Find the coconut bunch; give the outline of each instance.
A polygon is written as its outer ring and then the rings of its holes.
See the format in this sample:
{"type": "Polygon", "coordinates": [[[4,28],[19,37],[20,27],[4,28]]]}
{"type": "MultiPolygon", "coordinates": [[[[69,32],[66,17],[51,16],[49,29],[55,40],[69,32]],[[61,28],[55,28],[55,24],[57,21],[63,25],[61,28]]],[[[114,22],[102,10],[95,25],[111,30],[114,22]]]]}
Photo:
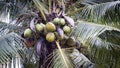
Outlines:
{"type": "MultiPolygon", "coordinates": [[[[70,36],[71,30],[72,32],[73,25],[72,25],[69,23],[68,22],[64,17],[58,18],[60,17],[54,17],[52,21],[44,22],[45,23],[40,22],[42,23],[36,22],[38,23],[33,22],[35,21],[35,19],[31,22],[30,23],[30,27],[24,30],[24,37],[27,41],[28,45],[28,47],[33,47],[36,43],[36,51],[38,55],[41,55],[42,51],[43,48],[44,49],[45,49],[46,52],[47,51],[52,52],[56,47],[55,41],[59,41],[61,46],[61,47],[65,47],[72,46],[76,45],[77,43],[75,39],[75,38],[70,36]],[[52,50],[50,49],[51,47],[52,49],[52,50]]],[[[44,50],[43,49],[43,51],[44,53],[44,50]]]]}
{"type": "Polygon", "coordinates": [[[74,28],[74,24],[75,24],[73,19],[70,17],[65,15],[62,9],[60,11],[56,10],[60,8],[61,7],[55,7],[57,8],[50,13],[49,14],[45,13],[46,19],[47,19],[46,21],[42,19],[40,13],[36,13],[38,14],[38,17],[37,18],[33,18],[30,23],[28,28],[25,29],[23,33],[23,36],[26,40],[27,46],[28,48],[33,47],[35,47],[36,54],[39,56],[40,56],[40,58],[41,62],[39,63],[43,63],[47,56],[53,52],[54,50],[58,48],[56,42],[59,42],[60,47],[63,48],[73,47],[80,44],[79,43],[73,36],[71,36],[72,29],[74,28]]]}

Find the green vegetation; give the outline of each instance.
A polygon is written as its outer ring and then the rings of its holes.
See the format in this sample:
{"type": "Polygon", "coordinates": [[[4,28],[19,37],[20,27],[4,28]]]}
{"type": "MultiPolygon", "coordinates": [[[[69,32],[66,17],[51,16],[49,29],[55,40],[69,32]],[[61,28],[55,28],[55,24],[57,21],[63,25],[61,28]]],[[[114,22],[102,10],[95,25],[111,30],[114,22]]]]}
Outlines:
{"type": "Polygon", "coordinates": [[[120,68],[120,1],[112,0],[3,0],[1,1],[0,2],[0,65],[2,65],[2,68],[4,67],[17,68],[21,68],[22,64],[25,68],[120,68]]]}

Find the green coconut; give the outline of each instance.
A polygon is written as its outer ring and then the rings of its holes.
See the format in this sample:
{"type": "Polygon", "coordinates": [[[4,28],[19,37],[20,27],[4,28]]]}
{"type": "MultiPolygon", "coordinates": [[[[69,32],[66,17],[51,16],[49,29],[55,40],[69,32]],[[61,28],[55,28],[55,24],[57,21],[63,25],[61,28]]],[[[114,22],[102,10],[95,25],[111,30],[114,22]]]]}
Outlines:
{"type": "Polygon", "coordinates": [[[26,28],[28,29],[25,29],[24,33],[24,37],[26,37],[27,38],[32,36],[32,30],[30,28],[26,28]]]}
{"type": "Polygon", "coordinates": [[[46,35],[46,39],[48,42],[52,42],[55,41],[56,38],[54,33],[50,32],[46,35]]]}
{"type": "Polygon", "coordinates": [[[56,18],[54,18],[53,22],[54,24],[58,24],[60,20],[58,17],[56,18]]]}
{"type": "Polygon", "coordinates": [[[50,32],[55,31],[56,30],[56,26],[51,22],[48,22],[45,27],[46,27],[46,30],[50,32]]]}
{"type": "Polygon", "coordinates": [[[64,32],[68,34],[69,33],[71,32],[71,28],[68,26],[64,26],[63,29],[64,32]]]}
{"type": "Polygon", "coordinates": [[[42,32],[44,29],[44,27],[40,24],[36,24],[35,27],[37,32],[42,32]]]}
{"type": "Polygon", "coordinates": [[[39,24],[42,25],[44,27],[46,26],[42,23],[39,24]]]}
{"type": "Polygon", "coordinates": [[[60,18],[60,23],[61,25],[65,25],[65,19],[64,18],[60,18]]]}
{"type": "Polygon", "coordinates": [[[74,37],[71,37],[67,39],[67,45],[72,46],[74,46],[76,43],[76,41],[74,37]]]}

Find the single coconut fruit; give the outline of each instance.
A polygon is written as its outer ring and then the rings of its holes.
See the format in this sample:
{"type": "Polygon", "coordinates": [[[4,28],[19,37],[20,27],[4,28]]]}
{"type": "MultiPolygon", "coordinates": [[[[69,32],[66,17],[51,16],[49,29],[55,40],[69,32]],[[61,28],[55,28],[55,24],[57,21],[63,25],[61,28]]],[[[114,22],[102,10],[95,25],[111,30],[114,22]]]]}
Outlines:
{"type": "Polygon", "coordinates": [[[29,28],[27,28],[24,32],[24,37],[27,37],[25,38],[31,37],[32,33],[32,30],[29,28]]]}
{"type": "Polygon", "coordinates": [[[74,46],[76,43],[76,41],[74,37],[70,37],[69,39],[68,37],[67,44],[67,45],[72,46],[74,46]]]}
{"type": "Polygon", "coordinates": [[[42,25],[44,27],[46,26],[42,23],[39,24],[42,25]]]}
{"type": "Polygon", "coordinates": [[[61,41],[60,39],[60,44],[63,45],[65,45],[68,38],[68,36],[64,35],[64,37],[61,41]]]}
{"type": "Polygon", "coordinates": [[[40,24],[36,24],[35,27],[37,32],[42,32],[44,29],[44,27],[40,24]]]}
{"type": "Polygon", "coordinates": [[[61,25],[65,25],[65,19],[64,18],[60,18],[60,23],[61,25]]]}
{"type": "Polygon", "coordinates": [[[69,26],[65,26],[64,25],[63,30],[65,33],[70,33],[71,32],[71,28],[69,26]]]}
{"type": "Polygon", "coordinates": [[[46,39],[48,42],[52,42],[55,41],[56,38],[54,33],[50,32],[46,35],[46,39]]]}
{"type": "Polygon", "coordinates": [[[50,31],[51,32],[56,30],[56,26],[51,22],[48,22],[46,25],[47,32],[48,31],[50,31]]]}
{"type": "Polygon", "coordinates": [[[59,18],[54,18],[53,22],[54,24],[58,24],[60,20],[59,18]]]}
{"type": "Polygon", "coordinates": [[[41,23],[39,24],[42,25],[44,29],[43,28],[43,32],[46,36],[47,33],[47,30],[45,26],[45,24],[41,23]]]}

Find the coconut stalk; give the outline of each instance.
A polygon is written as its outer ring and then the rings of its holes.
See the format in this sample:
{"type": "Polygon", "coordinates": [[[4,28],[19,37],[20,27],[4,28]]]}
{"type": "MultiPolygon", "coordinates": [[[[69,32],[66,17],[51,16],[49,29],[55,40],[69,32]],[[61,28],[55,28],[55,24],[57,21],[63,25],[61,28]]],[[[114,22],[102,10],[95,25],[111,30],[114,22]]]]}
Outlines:
{"type": "Polygon", "coordinates": [[[66,61],[63,53],[60,46],[58,41],[56,41],[56,46],[57,44],[58,50],[59,50],[64,62],[66,66],[66,68],[69,68],[66,61]]]}
{"type": "Polygon", "coordinates": [[[42,16],[45,21],[47,20],[45,15],[42,9],[41,5],[38,0],[33,0],[33,1],[38,8],[42,16]]]}

